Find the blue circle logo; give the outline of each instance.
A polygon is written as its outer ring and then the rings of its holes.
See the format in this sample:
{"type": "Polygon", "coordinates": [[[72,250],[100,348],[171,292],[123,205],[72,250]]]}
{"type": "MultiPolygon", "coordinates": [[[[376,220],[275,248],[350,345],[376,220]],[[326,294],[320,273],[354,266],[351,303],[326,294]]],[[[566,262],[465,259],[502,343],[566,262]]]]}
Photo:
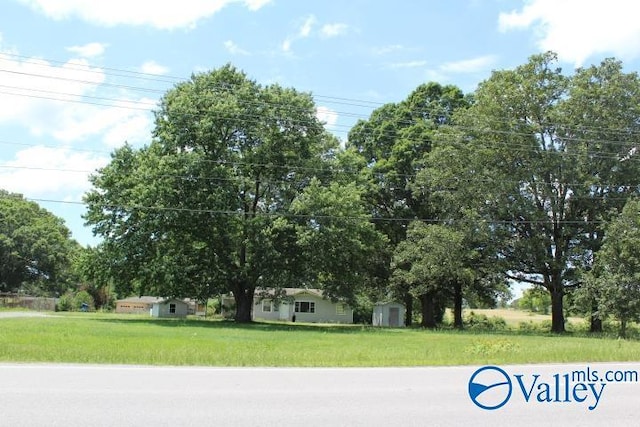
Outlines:
{"type": "Polygon", "coordinates": [[[485,366],[475,371],[470,378],[468,386],[468,392],[470,397],[474,404],[483,409],[488,410],[493,410],[498,409],[505,405],[510,399],[512,392],[512,383],[507,373],[501,368],[494,366],[485,366]]]}

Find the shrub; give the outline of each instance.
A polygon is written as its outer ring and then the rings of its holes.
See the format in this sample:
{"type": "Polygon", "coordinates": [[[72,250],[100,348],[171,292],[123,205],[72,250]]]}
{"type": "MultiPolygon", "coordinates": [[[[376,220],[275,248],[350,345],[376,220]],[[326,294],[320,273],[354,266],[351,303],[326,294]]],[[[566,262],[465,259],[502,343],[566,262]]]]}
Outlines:
{"type": "Polygon", "coordinates": [[[73,308],[73,300],[74,296],[72,292],[68,291],[59,297],[57,303],[56,307],[56,311],[71,311],[73,308]]]}
{"type": "Polygon", "coordinates": [[[507,329],[507,323],[503,318],[495,316],[490,317],[490,318],[483,314],[476,314],[475,312],[471,311],[468,315],[464,317],[463,322],[466,327],[472,330],[480,330],[499,331],[507,329]]]}
{"type": "Polygon", "coordinates": [[[73,309],[77,311],[81,310],[83,304],[87,304],[89,310],[94,310],[95,306],[93,297],[85,290],[77,292],[73,298],[73,309]]]}

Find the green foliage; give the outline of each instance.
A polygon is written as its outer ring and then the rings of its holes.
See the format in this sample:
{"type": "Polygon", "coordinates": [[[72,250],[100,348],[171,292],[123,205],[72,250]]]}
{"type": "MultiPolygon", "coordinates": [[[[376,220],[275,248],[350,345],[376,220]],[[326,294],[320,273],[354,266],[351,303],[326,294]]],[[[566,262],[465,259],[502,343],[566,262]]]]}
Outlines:
{"type": "Polygon", "coordinates": [[[640,201],[633,199],[627,202],[621,214],[612,221],[607,227],[602,248],[596,255],[596,259],[593,270],[586,276],[586,285],[578,292],[578,299],[597,302],[598,316],[603,319],[610,315],[620,322],[619,334],[625,338],[627,322],[640,320],[640,201]]]}
{"type": "Polygon", "coordinates": [[[68,285],[71,279],[70,265],[74,250],[79,246],[71,239],[69,231],[62,220],[34,203],[26,200],[19,195],[0,190],[0,292],[11,292],[21,290],[38,295],[55,295],[62,292],[68,285]]]}
{"type": "Polygon", "coordinates": [[[489,317],[484,314],[480,314],[470,311],[464,318],[464,323],[467,328],[471,330],[496,331],[502,331],[507,330],[507,323],[503,318],[495,316],[489,317]]]}
{"type": "MultiPolygon", "coordinates": [[[[236,321],[249,321],[255,289],[294,286],[316,280],[319,273],[305,261],[316,259],[304,254],[305,236],[314,233],[303,231],[304,225],[291,204],[300,197],[313,178],[327,179],[337,144],[318,121],[312,95],[276,85],[261,86],[233,67],[228,65],[211,72],[198,74],[167,92],[160,102],[152,144],[138,151],[126,146],[113,153],[112,162],[92,178],[94,189],[85,196],[89,207],[86,218],[104,242],[98,250],[119,293],[149,293],[168,296],[188,296],[203,299],[219,293],[232,292],[236,300],[236,321]]],[[[361,256],[361,243],[352,239],[340,243],[344,258],[319,263],[324,266],[332,262],[326,272],[335,276],[340,269],[347,271],[345,262],[361,256]]],[[[352,291],[338,288],[335,279],[327,278],[330,293],[352,291]]],[[[329,197],[315,204],[331,210],[324,202],[342,204],[338,197],[329,197]]],[[[331,233],[338,235],[340,224],[334,224],[331,233]]],[[[330,215],[341,214],[337,205],[330,215]]],[[[323,254],[306,245],[316,256],[323,254]]]]}
{"type": "Polygon", "coordinates": [[[535,313],[548,314],[550,310],[551,300],[549,293],[537,287],[524,290],[522,297],[518,301],[518,307],[522,310],[528,310],[535,313]]]}
{"type": "Polygon", "coordinates": [[[87,304],[87,311],[94,311],[96,307],[95,304],[94,299],[90,293],[85,290],[75,291],[69,290],[60,296],[56,307],[56,311],[81,311],[83,304],[87,304]]]}
{"type": "Polygon", "coordinates": [[[74,306],[74,296],[73,292],[69,290],[59,297],[56,308],[56,311],[72,311],[74,306]]]}
{"type": "Polygon", "coordinates": [[[74,295],[73,300],[73,311],[81,311],[83,304],[86,304],[88,310],[92,311],[95,309],[95,305],[93,297],[85,290],[81,290],[74,295]]]}
{"type": "Polygon", "coordinates": [[[531,321],[525,322],[519,322],[517,331],[524,333],[548,333],[551,329],[551,321],[545,320],[541,322],[535,322],[531,321]]]}
{"type": "Polygon", "coordinates": [[[461,125],[460,136],[454,140],[458,147],[463,146],[465,163],[460,184],[474,187],[470,190],[483,195],[483,216],[493,221],[495,232],[506,236],[499,252],[511,277],[545,287],[549,291],[552,302],[553,332],[564,331],[564,313],[563,300],[567,285],[578,285],[577,267],[590,267],[590,255],[599,249],[603,229],[601,221],[610,217],[611,208],[620,209],[625,199],[635,192],[640,181],[638,161],[623,161],[626,156],[635,156],[636,141],[634,136],[640,129],[640,81],[636,74],[624,74],[620,62],[607,59],[597,66],[577,70],[573,76],[567,76],[556,64],[555,53],[532,56],[528,62],[512,70],[495,71],[476,91],[473,105],[455,117],[456,123],[461,125]]]}

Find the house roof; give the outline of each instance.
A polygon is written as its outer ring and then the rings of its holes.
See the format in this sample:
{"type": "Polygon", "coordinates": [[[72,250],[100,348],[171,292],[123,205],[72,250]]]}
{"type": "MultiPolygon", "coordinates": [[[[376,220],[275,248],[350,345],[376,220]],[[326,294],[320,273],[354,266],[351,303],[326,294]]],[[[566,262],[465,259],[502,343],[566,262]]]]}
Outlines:
{"type": "Polygon", "coordinates": [[[168,298],[149,296],[141,296],[139,297],[130,297],[123,299],[116,300],[118,302],[131,303],[143,303],[150,304],[161,303],[165,303],[171,301],[177,301],[181,303],[189,304],[190,302],[182,299],[176,298],[168,298]]]}
{"type": "Polygon", "coordinates": [[[142,296],[138,297],[130,297],[122,299],[117,300],[116,302],[138,303],[144,303],[151,304],[163,300],[163,298],[156,297],[150,296],[142,296]]]}
{"type": "MultiPolygon", "coordinates": [[[[282,288],[282,291],[284,291],[284,295],[290,297],[296,296],[302,294],[310,294],[322,298],[323,296],[323,291],[319,289],[295,288],[282,288]]],[[[266,298],[275,294],[275,291],[272,289],[263,290],[265,289],[256,289],[256,296],[266,298]]]]}

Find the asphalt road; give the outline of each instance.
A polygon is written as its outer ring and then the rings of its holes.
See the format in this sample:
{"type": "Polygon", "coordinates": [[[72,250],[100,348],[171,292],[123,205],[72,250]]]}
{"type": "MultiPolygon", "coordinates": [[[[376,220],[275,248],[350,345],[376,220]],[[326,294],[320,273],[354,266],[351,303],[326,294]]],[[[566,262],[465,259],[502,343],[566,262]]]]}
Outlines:
{"type": "MultiPolygon", "coordinates": [[[[0,364],[0,426],[253,426],[526,426],[530,425],[565,426],[637,426],[640,418],[640,382],[585,384],[565,383],[563,374],[587,367],[578,365],[508,366],[502,368],[510,377],[511,391],[490,376],[500,374],[490,370],[477,374],[473,382],[489,386],[492,381],[499,383],[475,399],[485,406],[499,404],[508,397],[503,406],[494,410],[485,410],[474,404],[469,394],[469,382],[477,367],[348,369],[266,368],[207,368],[26,364],[0,364]]],[[[590,364],[590,373],[612,371],[640,371],[640,363],[630,364],[590,364]]]]}

